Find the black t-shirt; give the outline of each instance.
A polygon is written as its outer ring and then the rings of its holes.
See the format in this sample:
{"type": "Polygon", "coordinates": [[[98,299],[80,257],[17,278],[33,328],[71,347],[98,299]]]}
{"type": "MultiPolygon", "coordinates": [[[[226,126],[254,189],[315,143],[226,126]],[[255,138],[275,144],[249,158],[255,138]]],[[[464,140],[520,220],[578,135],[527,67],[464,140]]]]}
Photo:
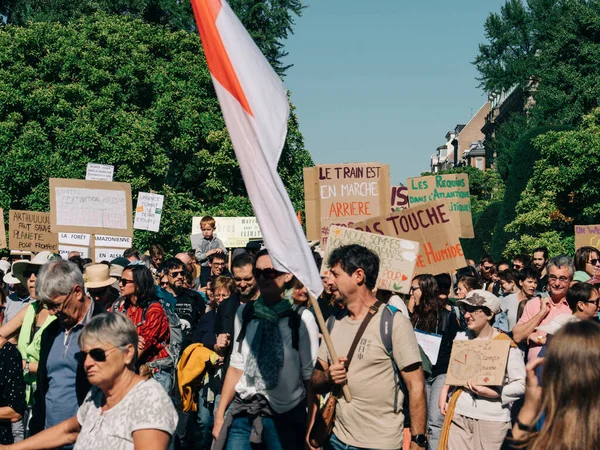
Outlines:
{"type": "Polygon", "coordinates": [[[190,289],[183,289],[183,291],[176,296],[175,312],[182,323],[183,337],[183,347],[185,348],[188,344],[192,342],[196,328],[205,312],[205,303],[201,295],[197,292],[190,289]]]}
{"type": "MultiPolygon", "coordinates": [[[[11,407],[13,410],[22,415],[25,409],[25,385],[22,366],[22,360],[21,355],[15,345],[7,343],[0,350],[0,407],[11,407]]],[[[13,435],[10,421],[0,421],[0,444],[7,445],[13,443],[13,435]]]]}

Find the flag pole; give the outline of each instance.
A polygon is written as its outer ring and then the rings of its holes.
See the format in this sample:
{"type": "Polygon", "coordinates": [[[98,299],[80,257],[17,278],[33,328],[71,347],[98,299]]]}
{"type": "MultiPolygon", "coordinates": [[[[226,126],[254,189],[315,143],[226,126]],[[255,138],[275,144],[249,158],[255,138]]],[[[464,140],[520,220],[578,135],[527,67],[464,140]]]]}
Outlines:
{"type": "MultiPolygon", "coordinates": [[[[312,294],[308,291],[308,297],[318,324],[322,335],[324,339],[332,361],[338,362],[338,357],[336,352],[330,335],[325,321],[319,306],[318,302],[312,294]]],[[[342,390],[345,400],[349,403],[353,400],[347,383],[342,386],[342,390]]]]}

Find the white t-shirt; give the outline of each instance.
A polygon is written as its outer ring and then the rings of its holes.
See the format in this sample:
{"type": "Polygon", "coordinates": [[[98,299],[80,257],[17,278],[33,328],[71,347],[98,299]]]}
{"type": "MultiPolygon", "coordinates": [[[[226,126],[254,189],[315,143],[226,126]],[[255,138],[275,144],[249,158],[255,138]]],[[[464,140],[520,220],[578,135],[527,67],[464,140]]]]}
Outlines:
{"type": "MultiPolygon", "coordinates": [[[[281,414],[290,410],[299,404],[305,396],[305,389],[304,382],[310,379],[316,360],[319,346],[318,329],[314,315],[309,310],[304,310],[302,314],[299,332],[298,352],[292,346],[292,335],[288,317],[281,318],[278,324],[284,346],[284,361],[283,366],[279,373],[278,384],[275,389],[257,391],[256,387],[243,374],[236,386],[235,389],[242,399],[249,398],[256,394],[264,395],[271,407],[276,413],[281,414]]],[[[242,314],[246,304],[238,308],[235,320],[235,334],[230,362],[230,366],[243,371],[257,327],[259,321],[253,320],[247,325],[245,338],[242,343],[241,352],[238,352],[239,344],[237,340],[242,324],[242,314]]]]}
{"type": "Polygon", "coordinates": [[[104,395],[99,388],[93,386],[77,413],[77,419],[82,427],[73,450],[134,450],[133,435],[134,431],[145,429],[161,430],[173,435],[178,421],[178,416],[172,402],[162,386],[154,379],[141,381],[132,388],[118,404],[103,413],[101,407],[104,395]]]}
{"type": "Polygon", "coordinates": [[[393,295],[389,298],[388,303],[388,305],[394,306],[396,308],[407,318],[410,319],[410,317],[409,312],[405,303],[398,295],[393,295]]]}

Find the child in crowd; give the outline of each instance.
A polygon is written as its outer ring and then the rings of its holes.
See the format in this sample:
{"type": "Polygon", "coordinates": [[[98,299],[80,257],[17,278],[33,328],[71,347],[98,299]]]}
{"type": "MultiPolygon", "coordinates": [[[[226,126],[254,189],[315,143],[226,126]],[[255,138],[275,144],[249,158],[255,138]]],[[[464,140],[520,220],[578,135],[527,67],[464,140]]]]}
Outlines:
{"type": "Polygon", "coordinates": [[[196,243],[195,254],[197,260],[201,265],[203,267],[208,267],[208,259],[210,255],[217,253],[222,253],[223,255],[227,255],[227,251],[222,241],[214,235],[216,228],[216,224],[215,219],[211,216],[203,216],[200,222],[203,239],[198,243],[196,243]]]}

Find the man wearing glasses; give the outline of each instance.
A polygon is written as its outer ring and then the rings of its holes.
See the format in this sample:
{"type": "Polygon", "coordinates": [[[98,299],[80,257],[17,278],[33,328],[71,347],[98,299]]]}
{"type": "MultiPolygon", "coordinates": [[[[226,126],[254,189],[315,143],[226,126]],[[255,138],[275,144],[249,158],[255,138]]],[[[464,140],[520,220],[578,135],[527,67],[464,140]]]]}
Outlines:
{"type": "Polygon", "coordinates": [[[492,257],[490,255],[486,255],[481,258],[480,264],[480,274],[482,281],[482,287],[485,291],[489,285],[493,283],[492,274],[492,270],[495,269],[495,264],[492,257]]]}
{"type": "Polygon", "coordinates": [[[164,262],[163,269],[167,276],[168,285],[164,288],[175,297],[176,301],[174,309],[180,320],[183,333],[183,340],[182,351],[192,342],[197,326],[205,312],[205,303],[201,295],[195,291],[184,287],[184,282],[187,268],[184,263],[180,260],[176,258],[169,258],[164,262]]]}
{"type": "Polygon", "coordinates": [[[226,268],[226,256],[222,253],[214,253],[209,256],[208,261],[209,266],[207,271],[207,268],[203,267],[200,278],[200,284],[204,291],[209,279],[217,276],[224,275],[231,276],[230,272],[226,268]]]}
{"type": "Polygon", "coordinates": [[[75,354],[79,352],[78,337],[86,323],[94,316],[103,313],[104,308],[85,295],[83,275],[75,264],[65,260],[56,260],[44,264],[38,273],[35,287],[38,300],[47,307],[50,314],[57,316],[58,320],[53,321],[43,332],[37,376],[37,389],[34,394],[34,402],[30,430],[32,434],[53,426],[75,415],[91,386],[84,370],[75,360],[75,354]]]}
{"type": "Polygon", "coordinates": [[[548,324],[555,317],[560,314],[571,314],[572,312],[566,298],[575,270],[572,260],[566,254],[552,258],[547,265],[548,281],[548,294],[532,298],[526,305],[520,319],[513,329],[513,338],[517,344],[525,341],[529,346],[528,361],[537,357],[542,347],[546,342],[546,333],[535,328],[548,324]]]}

